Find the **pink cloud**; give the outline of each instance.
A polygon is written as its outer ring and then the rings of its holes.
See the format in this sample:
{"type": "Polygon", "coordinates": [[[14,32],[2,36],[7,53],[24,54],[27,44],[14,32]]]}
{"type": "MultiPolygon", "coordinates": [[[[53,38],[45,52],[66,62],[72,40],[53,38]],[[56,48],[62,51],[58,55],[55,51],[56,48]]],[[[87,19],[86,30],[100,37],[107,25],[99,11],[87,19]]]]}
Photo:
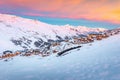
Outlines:
{"type": "Polygon", "coordinates": [[[8,1],[4,0],[1,0],[0,2],[0,6],[4,5],[16,7],[20,8],[24,10],[21,14],[23,14],[35,16],[44,16],[53,17],[70,18],[78,19],[82,18],[92,20],[101,20],[108,21],[116,23],[120,23],[120,7],[119,3],[120,5],[120,0],[98,0],[100,1],[96,0],[6,0],[8,1]],[[25,11],[24,9],[29,9],[25,11]]]}

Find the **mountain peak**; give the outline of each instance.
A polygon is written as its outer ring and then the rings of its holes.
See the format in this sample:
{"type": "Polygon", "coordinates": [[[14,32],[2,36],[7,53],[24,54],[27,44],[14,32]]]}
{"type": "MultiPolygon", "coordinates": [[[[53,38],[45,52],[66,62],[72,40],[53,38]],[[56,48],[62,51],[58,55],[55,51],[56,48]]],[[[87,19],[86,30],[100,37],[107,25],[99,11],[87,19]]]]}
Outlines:
{"type": "MultiPolygon", "coordinates": [[[[74,37],[75,36],[80,36],[82,34],[87,35],[88,33],[92,33],[96,32],[97,33],[106,31],[106,29],[100,28],[88,28],[84,26],[80,26],[76,27],[78,26],[64,25],[65,26],[53,25],[49,24],[35,20],[29,19],[24,18],[12,15],[4,14],[0,14],[0,45],[3,45],[0,50],[2,52],[8,49],[11,50],[15,50],[24,49],[28,48],[26,49],[31,49],[31,48],[33,49],[40,48],[35,46],[35,43],[41,42],[48,42],[48,40],[54,40],[52,41],[62,40],[60,39],[65,40],[66,36],[67,37],[70,39],[74,37]]],[[[41,44],[43,43],[39,43],[41,44]]]]}

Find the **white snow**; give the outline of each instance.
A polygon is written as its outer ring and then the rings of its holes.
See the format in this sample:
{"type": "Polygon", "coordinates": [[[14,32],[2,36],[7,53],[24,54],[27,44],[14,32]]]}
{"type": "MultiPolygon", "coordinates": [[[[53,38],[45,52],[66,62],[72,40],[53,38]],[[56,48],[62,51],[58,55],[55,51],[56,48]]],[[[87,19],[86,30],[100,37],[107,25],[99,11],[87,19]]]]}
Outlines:
{"type": "MultiPolygon", "coordinates": [[[[10,40],[13,39],[18,39],[24,37],[25,37],[33,41],[33,43],[36,39],[37,38],[41,38],[45,41],[47,41],[47,39],[51,39],[56,40],[56,35],[57,35],[63,38],[66,36],[73,36],[77,34],[85,34],[89,32],[98,32],[106,30],[107,29],[99,28],[89,28],[82,26],[75,27],[73,26],[67,25],[63,26],[53,25],[47,24],[39,21],[28,19],[23,18],[12,15],[4,14],[0,14],[0,53],[7,49],[12,50],[22,49],[21,48],[20,46],[16,46],[12,43],[11,42],[10,40]]],[[[32,42],[31,47],[31,48],[35,48],[35,47],[32,42]]]]}
{"type": "MultiPolygon", "coordinates": [[[[39,56],[22,57],[18,56],[14,58],[14,59],[7,62],[0,60],[0,80],[119,80],[120,78],[120,34],[118,34],[102,40],[100,41],[96,41],[90,46],[91,43],[82,45],[82,46],[79,51],[78,49],[70,51],[67,55],[59,57],[56,57],[56,54],[43,58],[39,56]]],[[[16,46],[10,41],[11,37],[16,39],[21,37],[24,36],[34,41],[36,41],[34,37],[38,37],[42,38],[46,40],[43,36],[43,35],[47,35],[49,40],[49,38],[54,39],[56,34],[55,35],[55,31],[60,36],[71,35],[69,36],[76,34],[76,30],[75,32],[73,31],[77,29],[80,33],[84,33],[92,31],[101,31],[105,30],[100,28],[94,29],[80,26],[76,28],[74,28],[69,25],[62,26],[52,25],[33,20],[27,19],[22,18],[10,15],[0,14],[0,51],[2,51],[8,49],[14,50],[16,49],[20,49],[21,47],[16,46]],[[39,35],[35,35],[35,31],[39,33],[39,35]]]]}
{"type": "Polygon", "coordinates": [[[61,57],[56,57],[56,55],[52,55],[44,58],[39,57],[39,56],[21,57],[16,57],[12,60],[7,62],[0,61],[0,80],[40,80],[119,80],[120,78],[120,38],[120,34],[109,37],[110,38],[104,39],[100,41],[95,41],[90,47],[89,44],[83,45],[81,49],[80,47],[80,50],[74,50],[70,52],[66,55],[61,57]]]}

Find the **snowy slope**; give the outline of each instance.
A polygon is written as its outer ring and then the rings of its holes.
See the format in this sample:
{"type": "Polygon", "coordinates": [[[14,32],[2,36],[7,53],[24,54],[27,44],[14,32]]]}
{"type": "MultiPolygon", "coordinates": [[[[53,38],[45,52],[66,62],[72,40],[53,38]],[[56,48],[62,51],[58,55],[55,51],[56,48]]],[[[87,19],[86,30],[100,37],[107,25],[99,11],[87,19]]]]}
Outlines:
{"type": "Polygon", "coordinates": [[[80,50],[74,50],[70,52],[68,53],[70,54],[60,57],[56,57],[56,55],[52,55],[44,58],[38,57],[40,56],[22,57],[16,57],[12,60],[8,62],[0,62],[0,80],[40,80],[120,80],[120,40],[120,34],[116,35],[115,35],[103,40],[94,42],[90,47],[89,44],[85,44],[80,50]]]}
{"type": "Polygon", "coordinates": [[[58,39],[57,35],[58,36],[63,39],[66,37],[66,36],[71,38],[71,37],[80,35],[81,34],[86,34],[90,32],[101,32],[106,30],[107,29],[99,28],[89,28],[81,26],[76,27],[76,28],[73,26],[67,25],[63,26],[53,25],[48,24],[35,20],[27,19],[15,16],[14,15],[0,14],[0,53],[8,49],[11,50],[18,50],[26,48],[33,48],[33,49],[37,47],[33,44],[37,41],[41,40],[45,42],[47,42],[49,39],[54,40],[58,40],[58,39]],[[16,40],[20,42],[17,46],[11,41],[13,41],[16,40]],[[23,41],[21,42],[19,41],[23,41]]]}

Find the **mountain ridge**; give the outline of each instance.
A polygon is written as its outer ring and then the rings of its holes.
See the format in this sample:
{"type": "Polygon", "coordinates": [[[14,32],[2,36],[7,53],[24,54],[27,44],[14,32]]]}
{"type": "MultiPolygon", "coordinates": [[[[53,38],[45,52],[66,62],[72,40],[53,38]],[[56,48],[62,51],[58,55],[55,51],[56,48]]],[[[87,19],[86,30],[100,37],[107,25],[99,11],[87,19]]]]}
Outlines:
{"type": "Polygon", "coordinates": [[[27,19],[12,15],[0,14],[0,46],[1,44],[0,53],[0,58],[7,58],[16,56],[20,55],[23,56],[40,55],[44,57],[44,56],[48,56],[54,53],[60,54],[61,55],[65,53],[70,50],[82,47],[83,44],[85,44],[93,42],[97,40],[101,40],[108,37],[119,33],[120,32],[120,28],[110,30],[102,28],[88,28],[84,26],[78,26],[78,27],[67,25],[62,26],[56,25],[47,24],[36,20],[27,19]]]}
{"type": "MultiPolygon", "coordinates": [[[[68,37],[77,36],[81,34],[86,34],[90,32],[99,32],[104,31],[107,29],[99,28],[89,28],[80,26],[76,28],[72,26],[68,25],[63,26],[53,25],[48,24],[35,20],[27,19],[12,15],[4,14],[0,14],[0,37],[2,38],[0,42],[1,42],[0,45],[7,45],[3,43],[10,42],[8,43],[12,46],[11,40],[15,39],[16,40],[22,39],[21,38],[25,40],[25,38],[28,39],[32,40],[34,42],[36,40],[41,39],[46,42],[49,40],[47,39],[56,40],[62,38],[63,40],[66,36],[68,37]],[[5,34],[5,38],[4,36],[5,34]],[[5,40],[2,40],[3,39],[5,40]],[[7,41],[8,40],[10,41],[7,41]]],[[[13,47],[15,47],[21,49],[20,46],[17,46],[17,47],[13,45],[13,47]]],[[[30,45],[30,46],[34,46],[32,45],[34,44],[30,45]]],[[[36,47],[32,47],[30,48],[34,48],[36,47]]],[[[11,50],[11,47],[7,47],[10,48],[11,50]]]]}

